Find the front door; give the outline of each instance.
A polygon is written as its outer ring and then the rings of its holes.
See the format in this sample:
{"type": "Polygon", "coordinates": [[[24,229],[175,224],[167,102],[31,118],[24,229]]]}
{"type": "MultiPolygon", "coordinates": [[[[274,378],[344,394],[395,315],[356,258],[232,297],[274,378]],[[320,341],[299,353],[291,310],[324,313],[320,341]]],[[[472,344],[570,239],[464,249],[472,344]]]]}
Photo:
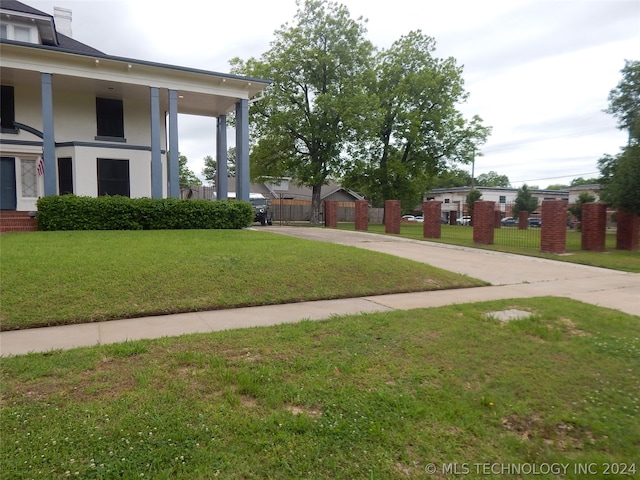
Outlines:
{"type": "Polygon", "coordinates": [[[17,206],[16,190],[15,159],[12,157],[0,157],[0,210],[16,210],[17,206]]]}

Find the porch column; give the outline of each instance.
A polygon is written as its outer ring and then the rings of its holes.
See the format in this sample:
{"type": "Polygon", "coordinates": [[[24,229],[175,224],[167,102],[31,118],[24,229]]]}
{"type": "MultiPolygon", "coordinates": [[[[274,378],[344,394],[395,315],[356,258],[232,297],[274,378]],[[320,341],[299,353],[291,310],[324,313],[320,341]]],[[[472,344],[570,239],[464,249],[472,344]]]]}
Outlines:
{"type": "Polygon", "coordinates": [[[248,128],[248,99],[241,99],[236,104],[236,199],[245,201],[249,201],[250,197],[250,181],[248,128]]]}
{"type": "Polygon", "coordinates": [[[55,144],[52,87],[52,75],[48,73],[41,73],[42,118],[43,130],[44,191],[45,196],[57,194],[57,173],[55,157],[55,144]]]}
{"type": "Polygon", "coordinates": [[[161,140],[160,123],[160,112],[159,89],[156,87],[150,87],[151,105],[151,110],[150,112],[151,120],[151,192],[152,198],[157,199],[163,197],[162,178],[161,140]]]}
{"type": "Polygon", "coordinates": [[[169,138],[168,179],[168,198],[179,198],[180,194],[179,175],[179,158],[178,135],[177,102],[177,91],[173,90],[169,90],[169,138]]]}
{"type": "Polygon", "coordinates": [[[217,150],[216,155],[216,179],[215,183],[216,195],[218,200],[228,200],[228,182],[227,149],[227,134],[226,115],[219,115],[217,119],[216,146],[217,150]]]}

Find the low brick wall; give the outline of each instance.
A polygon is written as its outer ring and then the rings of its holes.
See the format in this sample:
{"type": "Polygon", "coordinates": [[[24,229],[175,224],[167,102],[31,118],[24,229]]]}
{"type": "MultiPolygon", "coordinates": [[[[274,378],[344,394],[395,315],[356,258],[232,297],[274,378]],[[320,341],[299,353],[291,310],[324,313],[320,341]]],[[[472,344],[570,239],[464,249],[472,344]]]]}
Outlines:
{"type": "Polygon", "coordinates": [[[527,229],[528,227],[528,222],[529,212],[525,211],[520,211],[518,215],[518,229],[523,230],[527,229]]]}
{"type": "Polygon", "coordinates": [[[332,228],[337,228],[337,201],[325,201],[325,227],[332,228]]]}
{"type": "Polygon", "coordinates": [[[385,203],[385,233],[392,234],[400,234],[401,209],[401,202],[398,200],[386,200],[385,203]]]}
{"type": "Polygon", "coordinates": [[[494,213],[494,228],[501,228],[502,213],[498,210],[495,210],[494,213]]]}
{"type": "Polygon", "coordinates": [[[582,218],[581,227],[582,231],[581,240],[581,250],[604,251],[606,238],[606,225],[607,205],[603,203],[595,203],[584,203],[582,206],[582,218]]]}
{"type": "Polygon", "coordinates": [[[424,221],[423,226],[423,238],[441,238],[441,209],[442,201],[428,201],[423,203],[423,217],[424,221]]]}
{"type": "Polygon", "coordinates": [[[495,213],[494,215],[495,202],[491,201],[474,201],[473,218],[473,237],[474,243],[481,244],[493,244],[494,240],[494,223],[495,213]]]}
{"type": "Polygon", "coordinates": [[[616,249],[634,251],[640,249],[639,241],[640,235],[640,216],[636,215],[632,213],[619,210],[617,214],[617,228],[616,249]]]}
{"type": "Polygon", "coordinates": [[[541,251],[547,253],[553,253],[560,254],[566,252],[566,224],[567,206],[568,202],[565,200],[544,200],[541,207],[542,215],[541,219],[542,223],[541,228],[541,251]]]}
{"type": "Polygon", "coordinates": [[[362,231],[368,231],[368,202],[365,200],[359,200],[355,202],[355,230],[362,231]]]}

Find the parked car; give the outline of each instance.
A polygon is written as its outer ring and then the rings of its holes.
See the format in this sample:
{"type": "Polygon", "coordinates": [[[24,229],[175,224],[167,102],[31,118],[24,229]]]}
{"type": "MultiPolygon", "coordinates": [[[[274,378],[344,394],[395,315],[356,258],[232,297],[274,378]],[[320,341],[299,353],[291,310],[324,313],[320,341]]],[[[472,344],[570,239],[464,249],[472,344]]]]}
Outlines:
{"type": "Polygon", "coordinates": [[[401,216],[402,220],[410,222],[414,222],[416,221],[416,217],[413,215],[408,214],[406,215],[401,216]]]}
{"type": "Polygon", "coordinates": [[[504,226],[513,226],[518,224],[518,219],[514,217],[506,217],[501,220],[501,225],[504,226]]]}
{"type": "Polygon", "coordinates": [[[270,210],[270,202],[267,198],[260,194],[250,193],[250,202],[253,207],[255,216],[254,218],[254,222],[259,222],[262,226],[269,225],[273,224],[272,214],[270,210]]]}
{"type": "Polygon", "coordinates": [[[458,225],[470,225],[471,221],[471,217],[469,216],[462,216],[456,220],[458,225]]]}
{"type": "Polygon", "coordinates": [[[540,217],[529,217],[528,220],[528,225],[531,227],[541,227],[542,222],[540,217]]]}
{"type": "Polygon", "coordinates": [[[421,215],[417,215],[419,216],[415,216],[415,220],[416,222],[423,223],[424,221],[424,217],[421,215]]]}

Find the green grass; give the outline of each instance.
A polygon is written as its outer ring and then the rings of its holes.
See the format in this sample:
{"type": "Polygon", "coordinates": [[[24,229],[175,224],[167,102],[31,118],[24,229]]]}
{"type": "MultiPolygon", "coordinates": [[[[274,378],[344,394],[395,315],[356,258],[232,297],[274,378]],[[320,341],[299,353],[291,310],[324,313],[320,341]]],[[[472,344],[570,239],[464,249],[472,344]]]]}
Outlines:
{"type": "Polygon", "coordinates": [[[637,317],[565,299],[545,298],[459,305],[440,308],[338,317],[329,320],[161,339],[5,358],[1,362],[2,395],[0,460],[3,478],[164,479],[325,479],[458,478],[442,473],[443,465],[470,469],[463,478],[559,478],[554,475],[485,475],[473,464],[567,464],[566,479],[586,478],[575,472],[579,465],[590,465],[600,473],[587,478],[638,478],[640,438],[640,334],[637,317]],[[532,312],[532,317],[504,324],[491,318],[490,311],[515,308],[532,312]],[[633,465],[636,473],[626,476],[604,476],[605,464],[633,465]],[[425,471],[432,462],[439,472],[431,477],[425,471]]]}
{"type": "MultiPolygon", "coordinates": [[[[616,240],[615,233],[607,232],[605,246],[606,252],[595,252],[581,250],[581,234],[577,231],[567,231],[566,255],[562,255],[543,253],[539,251],[540,239],[540,229],[519,230],[515,228],[503,228],[494,230],[494,245],[481,245],[473,243],[473,227],[442,225],[442,237],[438,239],[427,239],[423,237],[423,225],[402,223],[400,236],[420,240],[471,247],[544,258],[636,273],[640,273],[640,251],[615,250],[616,240]]],[[[385,234],[385,226],[380,224],[369,224],[368,231],[372,233],[385,234]]],[[[352,231],[355,227],[353,223],[339,223],[338,228],[352,231]]]]}
{"type": "Polygon", "coordinates": [[[354,297],[390,293],[482,286],[483,282],[418,263],[365,250],[297,239],[260,231],[234,230],[174,230],[170,231],[88,231],[5,234],[0,237],[1,319],[3,330],[97,321],[151,315],[325,299],[354,297]]]}

